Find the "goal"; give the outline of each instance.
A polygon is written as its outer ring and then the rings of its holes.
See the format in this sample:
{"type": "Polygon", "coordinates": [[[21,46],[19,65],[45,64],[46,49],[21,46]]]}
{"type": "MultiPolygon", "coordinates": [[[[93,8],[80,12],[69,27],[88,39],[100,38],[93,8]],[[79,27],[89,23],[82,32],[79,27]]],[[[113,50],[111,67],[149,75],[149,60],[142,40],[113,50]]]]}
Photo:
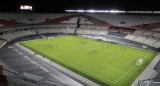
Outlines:
{"type": "Polygon", "coordinates": [[[143,63],[143,59],[141,57],[136,63],[136,65],[141,65],[143,63]]]}

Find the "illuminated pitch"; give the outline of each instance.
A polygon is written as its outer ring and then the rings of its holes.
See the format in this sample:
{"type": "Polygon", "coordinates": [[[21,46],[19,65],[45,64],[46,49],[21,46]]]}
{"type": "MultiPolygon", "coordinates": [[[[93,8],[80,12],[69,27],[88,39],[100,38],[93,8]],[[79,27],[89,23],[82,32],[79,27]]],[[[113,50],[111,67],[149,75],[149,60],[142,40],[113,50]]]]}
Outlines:
{"type": "Polygon", "coordinates": [[[19,43],[22,45],[30,49],[39,54],[44,56],[49,59],[81,75],[103,86],[130,86],[135,79],[140,75],[150,62],[154,59],[157,54],[157,53],[150,52],[133,48],[121,46],[116,44],[105,42],[98,40],[93,40],[79,37],[71,36],[64,36],[60,37],[56,37],[49,39],[36,40],[32,41],[25,42],[19,43]],[[139,59],[143,59],[143,63],[141,60],[141,65],[136,65],[137,61],[139,61],[139,59]]]}

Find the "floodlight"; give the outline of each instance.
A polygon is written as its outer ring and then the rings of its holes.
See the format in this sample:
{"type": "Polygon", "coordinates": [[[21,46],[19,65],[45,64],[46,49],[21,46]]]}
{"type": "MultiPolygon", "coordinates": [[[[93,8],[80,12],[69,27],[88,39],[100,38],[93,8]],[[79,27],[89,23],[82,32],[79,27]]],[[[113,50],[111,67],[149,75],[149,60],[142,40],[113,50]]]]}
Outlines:
{"type": "Polygon", "coordinates": [[[95,12],[100,13],[104,13],[106,11],[104,10],[95,10],[95,12]]]}
{"type": "Polygon", "coordinates": [[[87,10],[86,12],[94,13],[96,11],[92,9],[93,10],[87,10]]]}
{"type": "Polygon", "coordinates": [[[75,10],[64,10],[67,12],[75,12],[75,10]]]}
{"type": "Polygon", "coordinates": [[[83,10],[77,10],[77,12],[86,12],[83,10]]]}

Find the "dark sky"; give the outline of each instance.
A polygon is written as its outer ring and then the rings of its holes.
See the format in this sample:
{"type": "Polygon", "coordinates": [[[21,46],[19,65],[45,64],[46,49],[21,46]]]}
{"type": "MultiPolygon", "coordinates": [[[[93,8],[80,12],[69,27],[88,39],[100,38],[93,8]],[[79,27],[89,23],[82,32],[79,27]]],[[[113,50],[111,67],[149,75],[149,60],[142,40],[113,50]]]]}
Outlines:
{"type": "Polygon", "coordinates": [[[18,8],[20,4],[32,4],[35,10],[33,11],[38,12],[49,12],[53,13],[60,12],[64,12],[64,10],[69,9],[94,9],[109,10],[113,9],[122,10],[138,10],[136,11],[143,10],[149,10],[153,11],[156,10],[160,10],[160,6],[158,1],[150,0],[144,0],[146,1],[138,0],[2,0],[2,2],[0,4],[0,12],[18,12],[18,8]]]}

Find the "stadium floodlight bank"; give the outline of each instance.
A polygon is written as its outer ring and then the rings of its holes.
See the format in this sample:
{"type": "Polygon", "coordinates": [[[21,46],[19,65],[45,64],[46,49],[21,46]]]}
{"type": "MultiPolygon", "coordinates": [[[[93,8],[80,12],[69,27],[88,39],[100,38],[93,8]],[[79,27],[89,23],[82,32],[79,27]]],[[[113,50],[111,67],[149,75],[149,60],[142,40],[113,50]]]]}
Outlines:
{"type": "Polygon", "coordinates": [[[65,12],[74,12],[85,13],[83,12],[90,13],[125,13],[127,11],[114,10],[94,10],[90,9],[92,10],[65,10],[65,12]]]}
{"type": "Polygon", "coordinates": [[[160,14],[160,11],[130,11],[116,10],[92,10],[94,9],[88,10],[84,10],[80,9],[78,10],[65,10],[65,12],[72,12],[85,13],[133,13],[146,14],[160,14]]]}

